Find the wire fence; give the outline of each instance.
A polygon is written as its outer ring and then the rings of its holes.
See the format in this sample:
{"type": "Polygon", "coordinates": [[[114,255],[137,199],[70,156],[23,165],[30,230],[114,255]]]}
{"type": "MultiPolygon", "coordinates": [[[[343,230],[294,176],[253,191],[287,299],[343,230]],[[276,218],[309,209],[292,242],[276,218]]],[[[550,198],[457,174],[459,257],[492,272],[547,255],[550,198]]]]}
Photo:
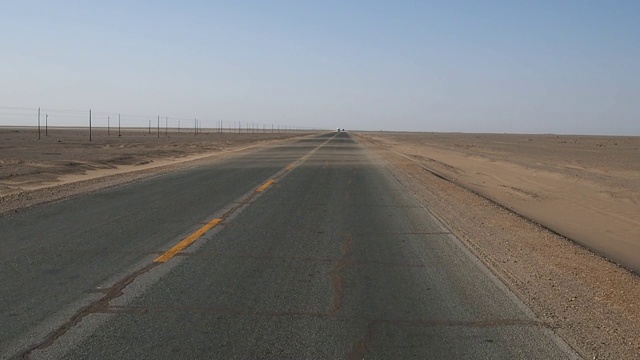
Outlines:
{"type": "Polygon", "coordinates": [[[5,127],[37,127],[37,135],[39,140],[43,136],[48,136],[49,129],[72,128],[87,129],[89,141],[91,141],[94,130],[106,131],[108,135],[124,136],[123,130],[144,132],[159,137],[165,137],[177,133],[191,133],[195,136],[204,133],[237,133],[241,134],[254,133],[288,133],[307,132],[321,130],[317,128],[289,125],[243,121],[233,121],[202,119],[194,118],[189,119],[158,115],[138,115],[104,111],[65,109],[14,107],[0,106],[0,124],[5,127]]]}

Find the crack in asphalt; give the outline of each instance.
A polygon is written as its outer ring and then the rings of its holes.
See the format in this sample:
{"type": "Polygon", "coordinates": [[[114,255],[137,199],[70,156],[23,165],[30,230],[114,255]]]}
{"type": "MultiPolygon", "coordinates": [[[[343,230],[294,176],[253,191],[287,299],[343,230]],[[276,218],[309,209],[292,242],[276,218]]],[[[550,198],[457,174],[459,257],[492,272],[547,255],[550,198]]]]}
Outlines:
{"type": "Polygon", "coordinates": [[[374,328],[377,323],[378,322],[374,320],[369,322],[365,333],[362,338],[356,341],[351,351],[347,355],[347,359],[352,360],[362,360],[365,356],[368,351],[368,346],[374,334],[375,329],[374,328]]]}
{"type": "Polygon", "coordinates": [[[332,306],[328,312],[329,315],[336,315],[342,306],[344,295],[344,280],[341,272],[346,268],[352,264],[352,250],[354,243],[351,233],[344,233],[344,240],[341,247],[342,252],[342,256],[336,265],[328,273],[331,279],[334,291],[334,298],[332,306]]]}
{"type": "Polygon", "coordinates": [[[98,300],[93,302],[82,308],[77,312],[67,321],[51,333],[42,341],[28,348],[20,353],[19,358],[28,359],[32,352],[43,349],[51,345],[89,314],[99,312],[103,309],[107,309],[111,300],[119,297],[124,294],[124,289],[130,284],[139,276],[156,267],[160,263],[151,263],[139,269],[120,280],[108,289],[104,289],[106,292],[104,296],[98,300]]]}
{"type": "Polygon", "coordinates": [[[212,306],[182,306],[168,305],[146,306],[114,305],[99,310],[100,313],[119,314],[145,314],[153,312],[187,312],[220,315],[225,315],[255,317],[302,317],[302,316],[337,320],[342,321],[364,321],[368,323],[387,324],[395,326],[412,327],[457,327],[484,328],[510,326],[526,326],[552,328],[549,324],[538,320],[510,318],[503,318],[479,320],[453,320],[431,319],[399,319],[373,318],[362,316],[334,315],[327,312],[301,311],[245,311],[232,308],[212,306]]]}
{"type": "MultiPolygon", "coordinates": [[[[342,258],[303,256],[289,256],[267,255],[239,254],[233,254],[229,255],[221,253],[215,254],[198,253],[197,257],[212,258],[239,259],[274,260],[283,261],[299,261],[325,263],[338,263],[344,259],[342,258]]],[[[372,264],[393,267],[423,268],[428,266],[422,263],[391,261],[369,259],[351,259],[349,265],[353,266],[366,265],[372,264]]],[[[193,255],[193,253],[187,253],[183,255],[193,255]]]]}

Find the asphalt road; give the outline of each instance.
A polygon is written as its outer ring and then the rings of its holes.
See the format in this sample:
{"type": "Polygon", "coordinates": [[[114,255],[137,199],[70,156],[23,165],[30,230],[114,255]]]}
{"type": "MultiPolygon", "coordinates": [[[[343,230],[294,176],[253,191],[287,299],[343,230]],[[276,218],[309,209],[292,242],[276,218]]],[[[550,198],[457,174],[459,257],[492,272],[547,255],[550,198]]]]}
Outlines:
{"type": "Polygon", "coordinates": [[[26,210],[0,218],[0,356],[6,357],[86,359],[202,358],[213,359],[403,359],[408,358],[461,359],[572,358],[576,355],[522,304],[384,168],[345,133],[333,133],[231,158],[215,165],[186,170],[26,210]]]}

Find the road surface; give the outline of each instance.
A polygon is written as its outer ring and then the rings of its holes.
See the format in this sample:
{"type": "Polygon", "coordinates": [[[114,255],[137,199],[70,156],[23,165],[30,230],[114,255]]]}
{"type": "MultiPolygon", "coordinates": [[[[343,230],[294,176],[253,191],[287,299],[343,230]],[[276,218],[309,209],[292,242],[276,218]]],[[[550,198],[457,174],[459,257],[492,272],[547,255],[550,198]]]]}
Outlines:
{"type": "Polygon", "coordinates": [[[194,168],[20,211],[0,218],[0,309],[0,354],[2,358],[129,359],[181,358],[234,359],[371,359],[413,358],[456,359],[576,358],[575,354],[501,283],[383,167],[350,137],[348,133],[331,133],[231,158],[210,166],[194,168]]]}

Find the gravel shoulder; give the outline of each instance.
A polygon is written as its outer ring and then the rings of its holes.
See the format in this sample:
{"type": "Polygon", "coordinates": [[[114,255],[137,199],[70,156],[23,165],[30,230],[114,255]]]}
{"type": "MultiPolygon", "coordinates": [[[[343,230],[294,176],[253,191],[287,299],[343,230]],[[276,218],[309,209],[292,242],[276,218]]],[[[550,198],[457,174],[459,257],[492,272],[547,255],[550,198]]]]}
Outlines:
{"type": "Polygon", "coordinates": [[[640,359],[640,278],[634,273],[597,255],[591,251],[495,202],[425,170],[419,163],[396,153],[391,146],[357,135],[358,141],[380,157],[392,174],[401,182],[414,191],[420,202],[437,217],[525,303],[532,309],[539,319],[547,324],[585,359],[640,359]]]}

